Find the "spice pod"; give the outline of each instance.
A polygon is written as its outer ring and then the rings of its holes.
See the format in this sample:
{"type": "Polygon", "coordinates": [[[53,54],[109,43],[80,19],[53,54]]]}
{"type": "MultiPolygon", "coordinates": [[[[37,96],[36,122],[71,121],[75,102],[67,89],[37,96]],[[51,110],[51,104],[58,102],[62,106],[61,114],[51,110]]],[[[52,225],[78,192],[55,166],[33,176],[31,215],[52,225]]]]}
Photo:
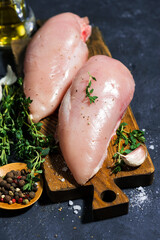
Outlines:
{"type": "MultiPolygon", "coordinates": [[[[15,210],[25,208],[30,206],[36,202],[40,197],[42,193],[43,189],[43,181],[42,177],[38,175],[38,176],[40,179],[39,183],[38,181],[37,184],[37,192],[36,190],[34,198],[30,200],[27,204],[23,204],[17,203],[16,202],[10,205],[10,204],[4,202],[0,202],[0,208],[10,210],[15,210]]],[[[0,167],[0,176],[4,176],[9,172],[13,170],[16,171],[21,171],[23,169],[27,170],[27,165],[25,163],[21,163],[17,162],[18,163],[11,163],[4,166],[0,167]]]]}

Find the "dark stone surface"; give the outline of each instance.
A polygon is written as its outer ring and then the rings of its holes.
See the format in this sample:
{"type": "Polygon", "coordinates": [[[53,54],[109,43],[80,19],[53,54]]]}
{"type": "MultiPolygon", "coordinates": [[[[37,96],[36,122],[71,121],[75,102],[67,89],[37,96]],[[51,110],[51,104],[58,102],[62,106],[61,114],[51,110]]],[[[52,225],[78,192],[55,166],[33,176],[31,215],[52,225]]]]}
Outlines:
{"type": "MultiPolygon", "coordinates": [[[[153,185],[141,189],[145,192],[141,192],[136,189],[129,189],[124,191],[130,199],[129,213],[123,216],[97,222],[90,222],[90,201],[86,199],[75,200],[74,204],[82,205],[82,209],[77,216],[73,212],[69,207],[67,202],[58,204],[52,204],[48,199],[45,192],[39,201],[31,207],[25,210],[14,212],[9,212],[0,210],[0,240],[13,240],[28,239],[51,240],[55,239],[64,240],[87,240],[91,239],[100,240],[129,240],[146,240],[150,239],[155,240],[160,240],[160,223],[159,219],[160,213],[160,183],[159,179],[160,171],[159,161],[160,124],[160,44],[160,1],[139,0],[131,1],[123,0],[119,1],[115,0],[85,0],[70,0],[66,1],[62,0],[27,0],[38,19],[46,19],[58,13],[68,11],[76,13],[82,16],[88,16],[90,20],[91,24],[98,26],[102,32],[104,39],[110,50],[114,58],[121,60],[132,72],[136,83],[136,90],[131,106],[140,128],[146,130],[147,145],[156,170],[153,185]],[[62,207],[61,211],[57,210],[62,207]],[[143,198],[139,195],[143,194],[143,198]]],[[[0,76],[5,73],[5,64],[12,61],[10,56],[4,59],[4,54],[1,53],[0,76]]]]}

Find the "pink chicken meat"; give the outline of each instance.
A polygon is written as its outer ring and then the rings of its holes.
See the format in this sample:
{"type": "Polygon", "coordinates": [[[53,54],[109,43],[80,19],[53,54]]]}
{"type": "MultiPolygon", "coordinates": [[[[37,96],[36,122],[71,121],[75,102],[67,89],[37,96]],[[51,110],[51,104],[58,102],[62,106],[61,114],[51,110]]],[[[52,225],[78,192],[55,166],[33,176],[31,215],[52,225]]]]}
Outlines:
{"type": "Polygon", "coordinates": [[[59,110],[58,137],[61,150],[65,160],[75,179],[81,185],[86,183],[92,176],[96,174],[101,167],[107,155],[107,149],[111,138],[114,134],[126,109],[130,103],[133,97],[135,86],[133,78],[129,70],[119,61],[106,56],[96,55],[98,56],[91,57],[78,72],[71,86],[68,90],[64,97],[59,110]],[[89,99],[86,95],[86,88],[89,82],[89,74],[95,77],[96,81],[91,78],[91,86],[88,90],[95,89],[91,95],[92,96],[98,96],[94,103],[90,103],[89,99]]]}
{"type": "Polygon", "coordinates": [[[43,118],[53,113],[60,103],[66,91],[70,85],[76,73],[87,60],[88,58],[88,49],[85,42],[89,37],[91,33],[91,28],[87,17],[82,18],[72,13],[63,13],[49,19],[37,32],[32,39],[27,49],[24,64],[24,91],[25,95],[33,100],[30,107],[30,114],[34,122],[37,122],[43,118]]]}

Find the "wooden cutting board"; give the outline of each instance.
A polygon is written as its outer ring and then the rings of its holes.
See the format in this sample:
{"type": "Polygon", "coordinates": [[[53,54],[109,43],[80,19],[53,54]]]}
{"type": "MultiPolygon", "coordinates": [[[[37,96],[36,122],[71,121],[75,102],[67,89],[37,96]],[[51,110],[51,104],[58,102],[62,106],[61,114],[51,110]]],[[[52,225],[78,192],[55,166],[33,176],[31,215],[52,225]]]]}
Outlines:
{"type": "MultiPolygon", "coordinates": [[[[129,199],[123,192],[120,188],[131,188],[141,186],[146,186],[151,184],[153,180],[154,168],[153,164],[149,155],[145,161],[140,167],[119,172],[118,174],[111,174],[111,170],[109,167],[114,163],[112,158],[115,152],[117,151],[114,145],[114,138],[110,143],[108,150],[108,156],[104,162],[103,166],[96,175],[83,186],[79,186],[74,179],[71,173],[67,167],[61,154],[59,149],[56,153],[50,156],[47,156],[45,161],[43,165],[44,170],[44,174],[46,185],[47,193],[51,201],[55,203],[88,196],[88,197],[92,197],[92,214],[93,220],[97,220],[104,219],[121,215],[128,213],[129,199]]],[[[89,56],[100,54],[111,56],[110,52],[108,48],[103,41],[101,33],[97,27],[93,27],[92,35],[88,42],[89,56]]],[[[43,132],[48,133],[54,134],[56,129],[57,121],[57,111],[55,114],[47,118],[43,122],[43,132]]],[[[138,129],[138,126],[130,107],[128,107],[126,114],[122,120],[128,124],[127,129],[130,130],[138,129]]]]}

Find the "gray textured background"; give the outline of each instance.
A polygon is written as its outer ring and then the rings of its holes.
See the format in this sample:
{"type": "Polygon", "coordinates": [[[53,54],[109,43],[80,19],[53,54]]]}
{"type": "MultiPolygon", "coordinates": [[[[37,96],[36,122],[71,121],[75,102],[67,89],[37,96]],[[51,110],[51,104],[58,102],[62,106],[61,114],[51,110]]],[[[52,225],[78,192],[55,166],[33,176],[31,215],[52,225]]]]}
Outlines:
{"type": "MultiPolygon", "coordinates": [[[[104,39],[110,50],[113,57],[123,62],[131,71],[134,77],[136,84],[136,90],[131,106],[140,128],[146,130],[147,145],[156,170],[154,182],[151,186],[143,188],[143,199],[140,195],[139,189],[129,189],[124,191],[130,199],[129,213],[123,216],[98,222],[90,222],[90,205],[87,199],[74,200],[74,205],[79,204],[82,208],[78,215],[75,215],[68,205],[68,202],[57,204],[51,204],[45,193],[37,203],[30,208],[19,212],[12,212],[0,211],[0,240],[31,240],[35,239],[44,240],[51,240],[55,239],[64,240],[87,240],[91,239],[100,240],[133,240],[137,239],[144,240],[160,240],[160,223],[159,219],[160,213],[160,183],[159,179],[160,171],[159,157],[160,153],[159,147],[160,135],[160,46],[160,1],[152,0],[137,0],[131,1],[123,0],[119,1],[115,0],[70,0],[66,1],[62,0],[27,0],[38,19],[46,19],[56,14],[68,11],[73,12],[82,16],[88,16],[92,25],[98,26],[103,34],[104,39]],[[62,211],[57,210],[62,206],[62,211]]],[[[0,63],[0,75],[4,75],[6,63],[11,61],[9,57],[5,57],[0,51],[1,62],[0,63]]]]}

